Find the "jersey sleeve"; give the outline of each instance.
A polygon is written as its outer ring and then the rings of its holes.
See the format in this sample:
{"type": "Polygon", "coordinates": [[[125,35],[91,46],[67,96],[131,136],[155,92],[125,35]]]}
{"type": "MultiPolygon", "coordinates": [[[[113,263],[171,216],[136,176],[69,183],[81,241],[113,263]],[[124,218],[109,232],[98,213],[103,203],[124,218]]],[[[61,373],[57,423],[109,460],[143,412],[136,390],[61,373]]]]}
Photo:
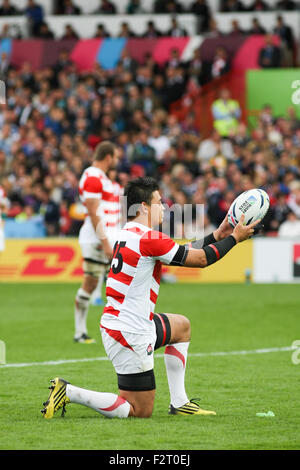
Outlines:
{"type": "Polygon", "coordinates": [[[177,253],[180,248],[180,246],[164,233],[158,231],[150,230],[144,234],[141,238],[140,243],[140,251],[142,256],[152,257],[160,261],[165,264],[171,264],[177,253]]]}
{"type": "Polygon", "coordinates": [[[90,198],[94,198],[101,199],[103,190],[103,186],[101,181],[100,178],[98,178],[94,176],[88,176],[85,181],[83,187],[83,195],[85,199],[90,198]]]}

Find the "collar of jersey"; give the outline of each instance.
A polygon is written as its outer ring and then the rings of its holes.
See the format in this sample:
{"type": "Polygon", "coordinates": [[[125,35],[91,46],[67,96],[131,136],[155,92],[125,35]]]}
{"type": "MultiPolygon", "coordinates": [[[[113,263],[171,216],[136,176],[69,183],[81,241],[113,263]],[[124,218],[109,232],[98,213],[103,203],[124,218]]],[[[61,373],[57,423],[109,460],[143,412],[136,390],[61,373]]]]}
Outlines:
{"type": "Polygon", "coordinates": [[[152,229],[150,228],[149,227],[139,223],[132,221],[129,222],[128,221],[124,227],[124,229],[137,226],[138,227],[145,231],[149,231],[152,229]]]}
{"type": "Polygon", "coordinates": [[[92,165],[93,167],[94,168],[100,172],[101,174],[107,178],[107,176],[105,172],[101,169],[97,167],[92,165]]]}

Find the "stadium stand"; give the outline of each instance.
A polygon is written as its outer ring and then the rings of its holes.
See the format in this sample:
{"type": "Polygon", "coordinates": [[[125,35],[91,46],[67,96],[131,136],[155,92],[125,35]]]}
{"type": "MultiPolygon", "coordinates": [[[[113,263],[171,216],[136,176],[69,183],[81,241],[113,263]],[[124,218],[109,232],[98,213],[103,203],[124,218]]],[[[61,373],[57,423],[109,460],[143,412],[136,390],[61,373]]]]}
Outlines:
{"type": "Polygon", "coordinates": [[[83,169],[91,163],[93,149],[101,140],[110,139],[119,144],[122,154],[119,170],[120,183],[124,184],[132,177],[145,174],[155,176],[160,180],[164,202],[169,203],[205,203],[207,226],[216,226],[221,221],[235,196],[242,191],[259,185],[271,195],[271,209],[265,223],[265,233],[275,235],[292,210],[300,220],[300,201],[298,183],[300,175],[300,119],[287,102],[286,113],[279,113],[271,106],[264,106],[252,116],[246,105],[246,70],[265,66],[270,57],[270,45],[275,48],[275,58],[272,67],[297,67],[300,13],[289,12],[295,2],[279,2],[275,10],[271,1],[218,2],[186,1],[82,1],[53,2],[49,0],[25,1],[2,1],[0,12],[0,74],[6,85],[7,104],[0,109],[0,182],[11,202],[8,214],[7,235],[16,236],[16,229],[13,225],[28,221],[34,224],[42,218],[47,235],[76,235],[82,222],[82,208],[78,199],[77,184],[83,169]],[[223,89],[228,89],[240,109],[234,132],[221,136],[214,128],[213,106],[223,89]]]}

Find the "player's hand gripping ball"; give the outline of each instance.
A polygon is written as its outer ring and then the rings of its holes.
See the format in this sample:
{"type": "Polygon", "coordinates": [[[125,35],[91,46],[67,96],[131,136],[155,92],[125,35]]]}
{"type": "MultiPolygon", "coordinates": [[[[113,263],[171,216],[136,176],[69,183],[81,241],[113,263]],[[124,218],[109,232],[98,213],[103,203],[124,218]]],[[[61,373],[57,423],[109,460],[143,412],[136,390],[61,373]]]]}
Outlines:
{"type": "Polygon", "coordinates": [[[269,196],[264,190],[260,189],[253,189],[244,192],[237,197],[232,203],[228,212],[228,221],[231,226],[234,227],[237,225],[243,213],[245,216],[244,225],[248,225],[253,222],[259,219],[263,220],[269,208],[270,204],[269,196]]]}

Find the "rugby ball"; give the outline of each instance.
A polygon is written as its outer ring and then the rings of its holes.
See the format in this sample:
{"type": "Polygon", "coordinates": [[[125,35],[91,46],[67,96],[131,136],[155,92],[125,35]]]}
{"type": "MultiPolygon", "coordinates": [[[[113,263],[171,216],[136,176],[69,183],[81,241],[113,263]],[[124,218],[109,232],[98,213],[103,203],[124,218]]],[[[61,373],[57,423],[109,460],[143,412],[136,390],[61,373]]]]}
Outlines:
{"type": "Polygon", "coordinates": [[[234,227],[237,225],[243,213],[245,216],[244,225],[248,225],[254,222],[259,219],[263,219],[268,211],[270,204],[269,196],[264,190],[260,189],[253,189],[244,192],[237,197],[232,203],[228,212],[228,221],[231,226],[234,227]]]}

